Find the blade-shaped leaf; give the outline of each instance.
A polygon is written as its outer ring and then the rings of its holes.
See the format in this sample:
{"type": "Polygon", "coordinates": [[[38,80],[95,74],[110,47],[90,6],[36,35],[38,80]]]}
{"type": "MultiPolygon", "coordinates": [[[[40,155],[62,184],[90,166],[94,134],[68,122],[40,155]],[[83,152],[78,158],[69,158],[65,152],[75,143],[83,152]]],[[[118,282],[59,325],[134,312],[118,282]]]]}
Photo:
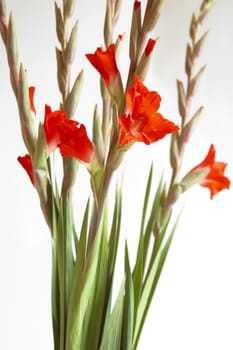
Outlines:
{"type": "Polygon", "coordinates": [[[116,301],[113,309],[108,319],[106,319],[104,329],[102,340],[99,350],[121,350],[121,340],[122,328],[123,314],[124,300],[125,286],[125,282],[123,282],[116,301]]]}
{"type": "Polygon", "coordinates": [[[106,219],[102,227],[101,242],[99,252],[99,256],[97,264],[97,276],[95,285],[94,290],[93,298],[92,302],[88,304],[88,306],[84,322],[83,341],[83,345],[82,349],[89,350],[97,350],[99,345],[100,340],[100,336],[103,330],[103,320],[105,317],[105,311],[104,306],[105,302],[105,298],[107,291],[107,280],[108,258],[108,232],[107,221],[106,219]],[[84,335],[84,331],[86,331],[85,337],[84,335]]]}
{"type": "Polygon", "coordinates": [[[133,280],[130,265],[128,251],[127,244],[126,242],[125,251],[125,292],[124,303],[123,320],[122,339],[121,346],[121,350],[131,350],[132,348],[133,335],[134,317],[134,295],[133,280]]]}
{"type": "Polygon", "coordinates": [[[164,246],[158,251],[156,255],[152,266],[145,282],[141,297],[139,304],[136,320],[134,336],[133,345],[133,349],[136,350],[139,339],[145,320],[146,316],[154,294],[157,285],[168,253],[175,231],[177,224],[177,220],[164,246]]]}
{"type": "Polygon", "coordinates": [[[142,282],[144,271],[144,233],[145,219],[146,219],[150,193],[153,173],[153,165],[151,165],[151,166],[148,178],[147,183],[144,200],[142,215],[141,222],[140,235],[139,242],[137,250],[137,256],[134,269],[133,276],[134,291],[135,309],[135,313],[136,311],[139,297],[141,292],[142,282]]]}
{"type": "Polygon", "coordinates": [[[92,246],[87,257],[86,258],[84,267],[81,275],[76,273],[76,269],[80,269],[76,261],[73,278],[69,308],[68,313],[67,327],[66,350],[83,350],[84,342],[87,332],[88,322],[85,318],[90,317],[89,306],[93,303],[98,277],[98,272],[97,270],[99,262],[100,256],[101,244],[103,237],[103,228],[105,219],[103,219],[92,246]]]}

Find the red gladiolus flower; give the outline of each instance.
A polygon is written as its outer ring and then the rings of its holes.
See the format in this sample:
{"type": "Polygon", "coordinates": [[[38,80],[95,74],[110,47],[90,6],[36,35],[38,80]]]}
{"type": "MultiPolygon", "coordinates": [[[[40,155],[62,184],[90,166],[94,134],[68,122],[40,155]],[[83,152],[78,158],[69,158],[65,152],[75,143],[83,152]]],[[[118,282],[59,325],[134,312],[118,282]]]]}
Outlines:
{"type": "Polygon", "coordinates": [[[87,58],[100,74],[104,80],[106,85],[108,86],[115,81],[116,78],[119,73],[116,62],[115,53],[115,45],[111,44],[105,52],[102,48],[97,48],[97,49],[94,54],[86,54],[87,58]]]}
{"type": "Polygon", "coordinates": [[[190,173],[195,171],[206,167],[210,169],[204,180],[201,181],[200,184],[203,187],[209,188],[210,192],[210,196],[213,200],[213,196],[219,192],[224,189],[229,189],[230,185],[230,181],[225,175],[224,177],[224,172],[227,165],[227,163],[219,162],[215,162],[215,153],[216,153],[214,145],[211,145],[208,153],[205,159],[198,165],[191,170],[190,173]]]}
{"type": "Polygon", "coordinates": [[[26,155],[22,157],[20,155],[17,159],[19,163],[20,163],[27,173],[33,185],[34,185],[34,180],[33,167],[31,159],[29,154],[26,154],[26,155]]]}
{"type": "Polygon", "coordinates": [[[72,120],[68,120],[59,123],[58,130],[59,128],[60,141],[59,148],[62,156],[73,157],[77,159],[86,163],[90,162],[93,150],[93,145],[87,135],[86,130],[84,125],[72,120]]]}
{"type": "Polygon", "coordinates": [[[172,122],[166,119],[160,114],[157,112],[160,106],[161,97],[156,91],[149,91],[137,77],[135,77],[133,87],[126,92],[126,103],[129,113],[121,115],[119,119],[120,127],[120,138],[119,142],[122,147],[132,141],[144,142],[146,145],[156,141],[171,133],[178,131],[179,127],[172,122]]]}
{"type": "Polygon", "coordinates": [[[59,131],[58,126],[61,122],[68,120],[66,115],[64,111],[57,110],[57,111],[52,112],[50,106],[46,105],[45,108],[44,127],[46,139],[48,146],[49,152],[53,152],[57,147],[60,143],[60,135],[59,131]]]}

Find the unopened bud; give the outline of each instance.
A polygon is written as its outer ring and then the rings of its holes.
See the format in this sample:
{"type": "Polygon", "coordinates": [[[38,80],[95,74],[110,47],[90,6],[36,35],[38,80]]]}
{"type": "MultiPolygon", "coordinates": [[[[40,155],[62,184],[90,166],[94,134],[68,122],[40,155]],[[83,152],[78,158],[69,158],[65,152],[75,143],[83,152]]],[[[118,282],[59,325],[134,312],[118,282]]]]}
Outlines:
{"type": "Polygon", "coordinates": [[[197,122],[198,122],[201,115],[204,109],[204,108],[202,105],[196,112],[192,118],[191,118],[189,122],[186,123],[182,131],[182,141],[185,143],[187,143],[190,138],[190,137],[196,126],[197,122]]]}
{"type": "Polygon", "coordinates": [[[144,52],[138,65],[137,66],[135,74],[138,76],[141,81],[144,81],[146,77],[149,67],[150,62],[152,57],[151,53],[152,53],[156,42],[157,41],[153,39],[149,39],[144,51],[144,52]]]}
{"type": "Polygon", "coordinates": [[[55,3],[55,8],[56,24],[56,31],[58,39],[61,44],[63,44],[64,36],[64,27],[62,15],[60,7],[58,6],[56,2],[55,3]]]}
{"type": "Polygon", "coordinates": [[[186,100],[186,96],[184,86],[182,81],[177,80],[178,99],[178,104],[179,112],[183,120],[186,116],[186,111],[187,107],[186,100]]]}
{"type": "Polygon", "coordinates": [[[66,64],[72,64],[73,61],[76,53],[77,31],[78,33],[78,22],[76,21],[75,25],[74,25],[70,35],[70,37],[65,50],[64,55],[64,59],[66,64]]]}
{"type": "Polygon", "coordinates": [[[63,7],[64,15],[65,18],[69,18],[72,17],[75,7],[75,4],[76,0],[63,0],[63,5],[64,3],[63,7]]]}
{"type": "Polygon", "coordinates": [[[203,66],[199,71],[191,80],[189,85],[188,94],[190,96],[194,96],[199,86],[200,82],[200,81],[205,70],[206,66],[203,66]]]}
{"type": "Polygon", "coordinates": [[[19,77],[18,94],[18,105],[20,118],[22,135],[24,140],[24,142],[30,154],[33,154],[36,142],[35,131],[35,126],[34,128],[35,120],[35,119],[31,112],[30,104],[29,91],[27,81],[26,73],[22,65],[21,64],[19,77]]]}
{"type": "Polygon", "coordinates": [[[69,119],[72,119],[76,111],[80,97],[82,88],[83,87],[84,75],[83,71],[81,71],[77,77],[72,88],[65,101],[64,106],[65,111],[69,119]]]}

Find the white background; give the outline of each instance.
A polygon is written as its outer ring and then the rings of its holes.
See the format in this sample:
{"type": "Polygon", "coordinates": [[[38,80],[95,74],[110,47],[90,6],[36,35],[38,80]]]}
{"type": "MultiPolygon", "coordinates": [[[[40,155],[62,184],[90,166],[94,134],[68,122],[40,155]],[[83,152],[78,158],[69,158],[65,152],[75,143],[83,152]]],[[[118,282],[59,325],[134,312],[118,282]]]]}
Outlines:
{"type": "MultiPolygon", "coordinates": [[[[233,226],[232,222],[233,206],[232,190],[220,192],[211,202],[208,190],[195,186],[178,206],[185,200],[184,211],[153,302],[142,336],[139,349],[164,350],[176,349],[183,350],[233,349],[233,226]]],[[[41,214],[37,197],[26,175],[16,161],[17,156],[26,154],[21,138],[16,104],[10,87],[6,57],[2,43],[0,43],[0,143],[1,147],[0,202],[0,350],[19,350],[52,350],[52,333],[50,311],[50,281],[51,265],[50,236],[41,214]]],[[[217,160],[229,163],[226,173],[229,178],[233,180],[233,142],[232,138],[233,122],[233,48],[232,44],[233,30],[233,0],[218,0],[205,26],[211,29],[200,63],[209,63],[195,102],[195,106],[205,105],[205,111],[188,147],[184,164],[183,174],[203,159],[207,153],[210,143],[214,143],[217,150],[217,160]]],[[[55,52],[54,47],[57,43],[55,33],[53,1],[8,0],[8,9],[13,11],[18,35],[20,59],[28,70],[29,84],[37,87],[35,101],[39,117],[43,118],[44,103],[48,103],[56,110],[60,99],[56,83],[55,52]]],[[[167,118],[179,123],[177,107],[176,78],[184,79],[184,56],[191,13],[198,8],[200,1],[167,0],[159,23],[153,35],[161,37],[156,49],[147,83],[149,88],[159,91],[162,97],[161,111],[167,118]]],[[[133,259],[145,180],[151,161],[154,161],[157,176],[168,167],[168,139],[151,146],[138,145],[127,155],[124,167],[125,214],[122,237],[129,240],[131,255],[133,259]]],[[[84,57],[85,53],[92,52],[103,43],[102,28],[105,1],[78,0],[76,15],[79,19],[78,55],[73,70],[73,77],[81,68],[85,68],[85,84],[77,119],[85,123],[90,135],[93,106],[98,99],[98,75],[84,57]]],[[[127,44],[131,11],[133,1],[123,0],[122,14],[116,34],[125,33],[121,60],[119,65],[122,72],[127,71],[127,44]]],[[[76,205],[81,201],[87,173],[82,170],[78,179],[76,205]]],[[[119,281],[122,273],[121,266],[119,262],[119,281]]]]}

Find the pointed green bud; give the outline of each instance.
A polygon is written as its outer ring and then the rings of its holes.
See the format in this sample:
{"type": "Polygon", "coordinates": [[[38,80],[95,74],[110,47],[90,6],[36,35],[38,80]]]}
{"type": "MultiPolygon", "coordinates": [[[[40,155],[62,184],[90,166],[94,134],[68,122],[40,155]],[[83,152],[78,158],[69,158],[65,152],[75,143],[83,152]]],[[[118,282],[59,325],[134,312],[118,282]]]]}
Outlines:
{"type": "Polygon", "coordinates": [[[57,48],[56,49],[57,68],[57,77],[59,89],[62,95],[65,97],[68,89],[68,85],[67,76],[65,73],[65,68],[63,58],[62,51],[57,48]]]}
{"type": "Polygon", "coordinates": [[[188,43],[187,46],[186,51],[185,66],[185,70],[188,77],[190,77],[192,75],[193,65],[193,55],[191,46],[188,43]]]}
{"type": "Polygon", "coordinates": [[[2,19],[6,19],[7,15],[6,6],[6,1],[4,0],[0,0],[0,18],[2,19]]]}
{"type": "Polygon", "coordinates": [[[64,16],[65,18],[69,18],[72,17],[75,7],[76,3],[76,0],[63,0],[63,8],[64,16]]]}
{"type": "Polygon", "coordinates": [[[193,42],[197,41],[196,40],[197,30],[197,26],[198,28],[196,17],[194,13],[192,16],[192,17],[190,25],[190,29],[189,30],[190,36],[193,42]]]}
{"type": "Polygon", "coordinates": [[[122,108],[124,100],[124,92],[123,85],[120,73],[118,73],[116,79],[110,84],[108,88],[110,94],[116,103],[119,112],[123,111],[122,110],[122,108]]]}
{"type": "Polygon", "coordinates": [[[108,0],[107,0],[106,5],[106,10],[104,24],[104,38],[105,46],[108,47],[112,42],[112,15],[113,17],[112,10],[112,6],[110,1],[108,0]]]}
{"type": "Polygon", "coordinates": [[[10,74],[12,87],[15,94],[17,97],[18,80],[19,70],[18,53],[18,49],[16,31],[14,22],[12,14],[10,14],[8,29],[7,34],[7,56],[10,69],[10,74]]]}
{"type": "Polygon", "coordinates": [[[196,112],[192,118],[191,118],[189,122],[186,123],[182,131],[182,140],[185,144],[186,143],[189,141],[190,137],[196,126],[204,109],[204,108],[202,105],[196,112]]]}
{"type": "Polygon", "coordinates": [[[164,4],[165,0],[148,0],[147,3],[146,9],[143,22],[143,32],[149,32],[153,30],[156,25],[161,14],[162,8],[162,7],[164,4]]]}
{"type": "Polygon", "coordinates": [[[99,154],[100,159],[103,161],[104,153],[104,147],[102,130],[101,125],[101,120],[100,115],[98,110],[98,106],[96,104],[94,112],[93,125],[93,143],[95,144],[96,148],[96,149],[99,154]]]}
{"type": "Polygon", "coordinates": [[[208,30],[207,32],[205,32],[202,36],[197,42],[194,47],[193,54],[194,59],[198,58],[200,55],[204,45],[209,32],[208,30]]]}
{"type": "Polygon", "coordinates": [[[21,64],[20,69],[19,79],[18,92],[18,100],[17,98],[19,111],[21,125],[21,129],[24,142],[30,154],[33,155],[34,153],[35,146],[36,142],[35,129],[35,119],[31,112],[29,94],[27,79],[26,73],[25,70],[21,64]]]}
{"type": "Polygon", "coordinates": [[[198,23],[201,25],[202,25],[206,18],[210,12],[210,11],[215,3],[215,1],[213,0],[204,0],[200,8],[201,13],[198,19],[198,23]]]}
{"type": "Polygon", "coordinates": [[[178,131],[177,133],[172,133],[171,138],[170,155],[170,162],[172,169],[177,169],[178,167],[179,162],[180,158],[180,139],[178,131]]]}
{"type": "Polygon", "coordinates": [[[65,101],[64,106],[65,111],[69,119],[71,119],[73,118],[77,108],[79,101],[84,80],[84,75],[83,70],[82,70],[77,77],[71,90],[71,91],[65,101]]]}
{"type": "Polygon", "coordinates": [[[186,107],[187,109],[186,102],[186,95],[183,83],[182,81],[177,80],[178,99],[178,106],[180,115],[184,121],[185,117],[186,119],[186,107]]]}
{"type": "Polygon", "coordinates": [[[62,14],[60,7],[58,6],[56,2],[55,3],[55,8],[56,26],[56,31],[58,39],[61,45],[63,45],[64,39],[64,25],[63,21],[62,14]]]}
{"type": "Polygon", "coordinates": [[[146,46],[143,54],[137,66],[136,70],[135,75],[137,75],[140,80],[143,81],[145,80],[150,64],[152,56],[153,51],[157,40],[151,39],[149,39],[146,46]]]}
{"type": "Polygon", "coordinates": [[[8,29],[7,40],[7,48],[8,62],[10,67],[18,67],[18,50],[17,37],[16,32],[15,25],[12,13],[11,12],[9,19],[8,29]]]}
{"type": "Polygon", "coordinates": [[[40,123],[39,126],[37,141],[35,148],[35,154],[34,152],[33,162],[34,168],[43,170],[47,171],[47,159],[49,155],[48,150],[47,143],[44,131],[44,125],[40,123]]]}
{"type": "Polygon", "coordinates": [[[191,79],[188,90],[188,96],[193,96],[195,95],[200,83],[201,79],[206,68],[206,64],[205,66],[203,66],[195,76],[191,79]]]}
{"type": "Polygon", "coordinates": [[[91,162],[89,165],[87,165],[88,170],[91,175],[91,185],[93,193],[96,203],[98,203],[98,199],[102,192],[103,188],[103,184],[105,171],[103,165],[102,160],[100,159],[98,150],[97,150],[95,146],[94,149],[91,162]]]}
{"type": "Polygon", "coordinates": [[[6,5],[6,1],[4,0],[0,0],[0,30],[3,41],[6,46],[7,44],[7,16],[6,5]]]}
{"type": "Polygon", "coordinates": [[[78,25],[78,21],[76,21],[76,22],[72,29],[66,48],[64,52],[64,58],[66,65],[72,64],[73,61],[76,53],[77,39],[78,25]]]}
{"type": "Polygon", "coordinates": [[[115,3],[114,7],[115,6],[114,21],[114,23],[115,25],[118,20],[120,14],[122,2],[122,0],[116,0],[115,3]]]}
{"type": "Polygon", "coordinates": [[[136,57],[137,50],[137,46],[139,38],[141,31],[142,24],[141,23],[141,5],[138,1],[134,3],[134,4],[132,16],[131,25],[130,37],[129,54],[131,60],[134,61],[136,57]]]}

